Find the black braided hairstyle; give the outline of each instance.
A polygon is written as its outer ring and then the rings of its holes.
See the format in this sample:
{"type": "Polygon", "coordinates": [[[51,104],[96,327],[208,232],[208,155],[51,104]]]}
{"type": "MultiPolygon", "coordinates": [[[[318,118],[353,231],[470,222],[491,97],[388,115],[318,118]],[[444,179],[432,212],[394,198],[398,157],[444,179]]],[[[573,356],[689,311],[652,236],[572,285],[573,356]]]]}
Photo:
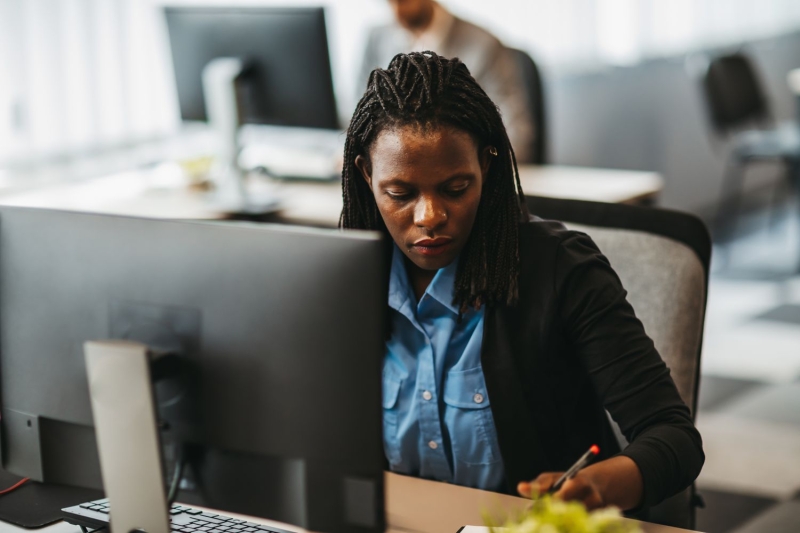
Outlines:
{"type": "Polygon", "coordinates": [[[386,129],[410,125],[428,129],[439,127],[452,127],[470,134],[476,142],[480,153],[487,147],[494,147],[497,152],[483,185],[481,200],[471,234],[460,256],[454,287],[454,303],[463,313],[470,307],[477,308],[498,303],[514,304],[518,297],[519,257],[519,223],[528,218],[519,178],[516,159],[498,109],[471,75],[466,65],[456,58],[448,59],[429,51],[395,55],[387,69],[375,69],[371,73],[366,91],[357,106],[347,131],[342,179],[344,205],[339,224],[340,228],[379,230],[388,234],[371,190],[355,164],[356,156],[361,155],[369,161],[369,150],[379,133],[386,129]]]}

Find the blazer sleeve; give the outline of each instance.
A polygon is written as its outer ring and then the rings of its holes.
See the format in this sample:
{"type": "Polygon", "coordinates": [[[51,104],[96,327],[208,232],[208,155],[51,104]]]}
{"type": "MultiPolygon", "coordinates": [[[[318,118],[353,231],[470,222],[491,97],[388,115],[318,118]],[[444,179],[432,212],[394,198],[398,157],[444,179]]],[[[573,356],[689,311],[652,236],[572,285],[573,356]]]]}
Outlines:
{"type": "Polygon", "coordinates": [[[643,506],[653,505],[689,486],[697,477],[705,460],[701,438],[693,423],[689,410],[681,398],[666,366],[626,298],[626,292],[609,262],[588,235],[571,231],[562,241],[558,253],[556,279],[560,316],[568,341],[588,372],[597,394],[630,443],[621,453],[634,461],[640,469],[644,484],[643,506]]]}

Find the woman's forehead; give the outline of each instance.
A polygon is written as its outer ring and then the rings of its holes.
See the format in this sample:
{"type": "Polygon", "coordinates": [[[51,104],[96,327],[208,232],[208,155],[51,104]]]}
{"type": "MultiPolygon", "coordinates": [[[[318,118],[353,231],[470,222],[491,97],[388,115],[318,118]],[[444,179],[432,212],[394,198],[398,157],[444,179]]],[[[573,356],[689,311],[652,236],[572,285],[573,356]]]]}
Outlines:
{"type": "Polygon", "coordinates": [[[469,133],[450,127],[423,127],[415,125],[388,128],[378,135],[370,150],[370,157],[374,174],[395,173],[403,168],[424,170],[430,172],[437,169],[450,172],[475,170],[480,168],[477,144],[469,133]]]}
{"type": "Polygon", "coordinates": [[[393,124],[384,128],[377,134],[376,139],[373,145],[377,143],[382,137],[384,140],[391,139],[395,139],[410,143],[427,143],[438,140],[445,139],[454,139],[456,138],[471,142],[474,146],[478,146],[473,137],[470,133],[454,126],[446,124],[438,124],[427,122],[412,122],[405,124],[393,124]]]}

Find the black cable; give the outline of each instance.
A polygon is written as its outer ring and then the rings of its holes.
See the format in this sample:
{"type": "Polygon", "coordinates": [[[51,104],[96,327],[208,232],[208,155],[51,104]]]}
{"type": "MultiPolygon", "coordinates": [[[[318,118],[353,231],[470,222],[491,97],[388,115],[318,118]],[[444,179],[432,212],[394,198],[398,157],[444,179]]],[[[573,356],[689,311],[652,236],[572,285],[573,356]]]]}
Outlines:
{"type": "Polygon", "coordinates": [[[172,480],[168,491],[167,502],[168,507],[171,507],[175,500],[183,477],[183,472],[185,464],[185,454],[183,445],[178,445],[172,480]]]}

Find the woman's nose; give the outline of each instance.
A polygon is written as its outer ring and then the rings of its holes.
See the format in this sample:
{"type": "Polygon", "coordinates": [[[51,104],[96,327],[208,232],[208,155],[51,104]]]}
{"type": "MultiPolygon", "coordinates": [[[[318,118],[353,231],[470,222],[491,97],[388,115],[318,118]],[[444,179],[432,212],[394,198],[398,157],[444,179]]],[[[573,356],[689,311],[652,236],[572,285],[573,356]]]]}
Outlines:
{"type": "Polygon", "coordinates": [[[447,221],[447,210],[441,203],[432,198],[421,197],[415,208],[414,217],[415,225],[430,231],[439,227],[447,221]]]}

